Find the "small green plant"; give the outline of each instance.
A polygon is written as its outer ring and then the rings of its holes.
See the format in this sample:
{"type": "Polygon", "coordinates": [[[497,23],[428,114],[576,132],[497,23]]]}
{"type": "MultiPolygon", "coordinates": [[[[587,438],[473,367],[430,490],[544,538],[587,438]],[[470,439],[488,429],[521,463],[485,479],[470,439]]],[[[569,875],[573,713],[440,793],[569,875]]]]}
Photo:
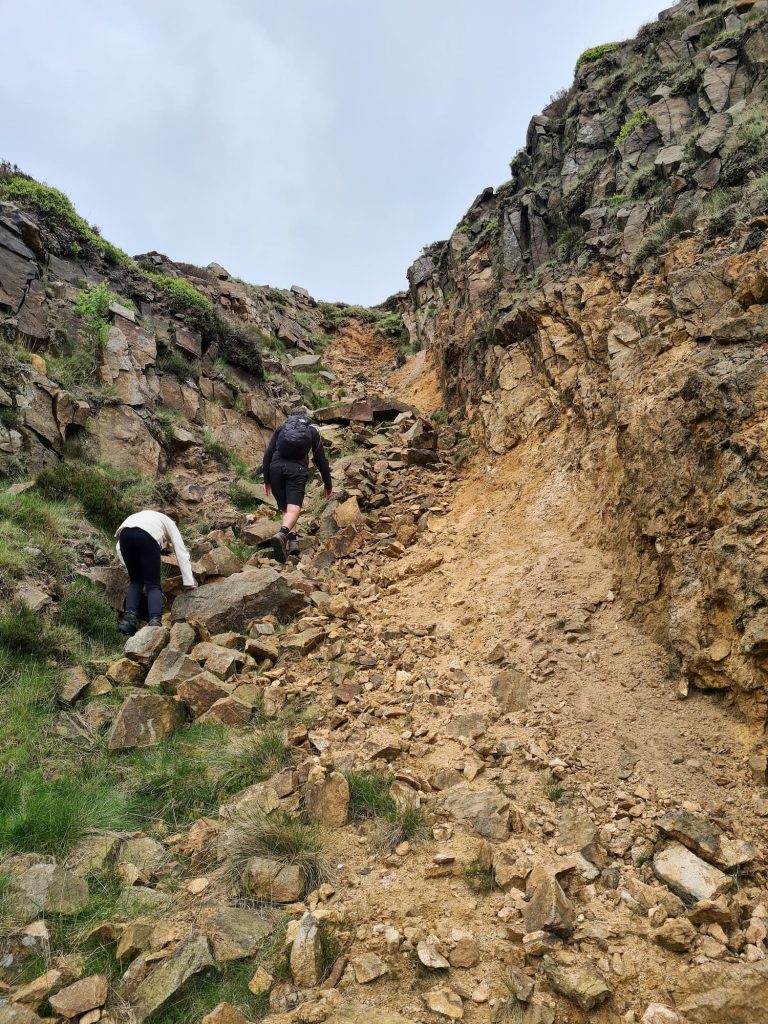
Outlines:
{"type": "Polygon", "coordinates": [[[178,348],[172,348],[165,351],[157,358],[156,367],[163,372],[175,375],[181,382],[197,380],[201,373],[201,369],[199,361],[185,356],[178,348]]]}
{"type": "Polygon", "coordinates": [[[595,63],[601,60],[608,54],[618,47],[619,43],[614,42],[602,44],[589,48],[581,53],[576,62],[576,72],[584,65],[595,63]]]}
{"type": "Polygon", "coordinates": [[[632,113],[620,130],[615,144],[618,148],[625,141],[634,130],[647,124],[655,123],[655,117],[646,110],[640,109],[632,113]]]}
{"type": "Polygon", "coordinates": [[[13,602],[0,616],[0,646],[15,654],[32,656],[36,658],[60,657],[67,658],[72,656],[78,645],[79,638],[76,632],[65,627],[49,626],[41,615],[20,602],[13,602]]]}
{"type": "Polygon", "coordinates": [[[46,780],[37,770],[0,780],[0,849],[9,852],[33,852],[58,855],[69,850],[92,829],[125,829],[130,825],[126,798],[106,779],[77,776],[46,780]]]}
{"type": "Polygon", "coordinates": [[[482,893],[487,893],[492,891],[496,887],[494,868],[478,858],[475,858],[467,864],[464,873],[464,878],[468,886],[473,892],[482,893]]]}
{"type": "Polygon", "coordinates": [[[45,469],[37,476],[36,487],[43,496],[59,502],[73,496],[79,501],[86,515],[91,522],[111,533],[115,531],[122,521],[135,510],[126,490],[127,479],[111,475],[99,468],[75,461],[67,461],[45,469]]]}
{"type": "Polygon", "coordinates": [[[545,793],[548,799],[556,804],[564,796],[565,790],[563,786],[559,784],[555,779],[549,779],[545,785],[545,793]]]}
{"type": "Polygon", "coordinates": [[[350,789],[349,818],[360,820],[376,818],[380,820],[382,828],[381,842],[384,847],[392,849],[404,841],[417,841],[425,836],[426,828],[423,811],[413,803],[399,805],[390,794],[390,788],[395,777],[390,774],[374,771],[354,771],[345,774],[350,789]]]}
{"type": "Polygon", "coordinates": [[[228,790],[235,791],[257,782],[263,781],[270,778],[293,763],[293,754],[284,731],[276,726],[270,726],[258,731],[252,732],[236,738],[224,754],[225,769],[223,775],[223,782],[228,790]]]}
{"type": "Polygon", "coordinates": [[[765,101],[748,107],[737,116],[721,152],[723,164],[720,180],[722,186],[739,186],[745,184],[750,174],[763,172],[768,164],[768,114],[765,101]]]}
{"type": "Polygon", "coordinates": [[[66,586],[59,608],[59,619],[62,624],[75,628],[85,638],[97,643],[107,650],[115,650],[121,645],[121,635],[117,629],[115,613],[92,582],[86,579],[76,579],[66,586]]]}
{"type": "Polygon", "coordinates": [[[251,857],[262,856],[301,866],[305,881],[305,892],[311,891],[328,878],[330,873],[330,866],[325,855],[320,828],[301,817],[293,817],[279,810],[268,814],[257,812],[239,814],[228,832],[228,853],[237,869],[251,857]]]}
{"type": "Polygon", "coordinates": [[[19,414],[17,409],[12,406],[4,406],[0,408],[0,423],[9,430],[18,428],[19,424],[19,414]]]}
{"type": "Polygon", "coordinates": [[[109,338],[108,310],[112,297],[105,282],[79,293],[74,309],[75,315],[84,323],[75,341],[68,339],[62,352],[49,358],[49,373],[66,387],[93,387],[101,361],[101,353],[109,338]]]}
{"type": "Polygon", "coordinates": [[[202,430],[201,442],[205,452],[210,457],[229,466],[241,477],[248,477],[249,469],[245,462],[222,442],[218,440],[209,427],[202,430]]]}
{"type": "Polygon", "coordinates": [[[697,209],[693,205],[675,212],[662,220],[647,232],[643,241],[633,255],[632,263],[634,268],[640,267],[645,260],[662,252],[669,241],[691,227],[698,213],[697,209]]]}
{"type": "Polygon", "coordinates": [[[182,315],[194,325],[204,331],[215,331],[218,325],[211,301],[191,284],[187,280],[160,273],[150,271],[146,274],[155,287],[165,298],[171,312],[182,315]]]}
{"type": "Polygon", "coordinates": [[[557,240],[554,245],[554,249],[559,259],[566,261],[570,261],[576,258],[582,250],[584,246],[584,230],[579,226],[570,226],[564,230],[557,240]]]}
{"type": "Polygon", "coordinates": [[[256,485],[247,479],[238,478],[232,482],[229,488],[229,497],[233,505],[242,511],[249,512],[254,511],[262,505],[263,501],[257,489],[256,485]]]}

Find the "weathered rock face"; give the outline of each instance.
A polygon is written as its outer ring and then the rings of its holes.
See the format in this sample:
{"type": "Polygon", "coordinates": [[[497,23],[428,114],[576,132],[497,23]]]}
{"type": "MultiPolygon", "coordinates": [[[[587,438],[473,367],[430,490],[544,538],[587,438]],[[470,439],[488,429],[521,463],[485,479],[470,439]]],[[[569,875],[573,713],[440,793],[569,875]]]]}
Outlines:
{"type": "Polygon", "coordinates": [[[767,706],[768,632],[761,554],[752,538],[764,526],[767,477],[760,426],[766,412],[764,343],[768,330],[768,244],[762,202],[749,188],[749,175],[762,167],[742,146],[748,126],[763,118],[768,27],[764,5],[733,7],[693,0],[641,30],[637,38],[582,62],[572,89],[531,121],[525,149],[514,159],[509,183],[481,193],[448,241],[429,246],[409,270],[410,291],[404,316],[412,337],[432,350],[447,403],[465,409],[478,437],[497,454],[523,443],[536,444],[558,426],[570,475],[587,500],[599,502],[598,540],[615,549],[623,590],[635,612],[677,652],[689,682],[704,688],[734,688],[748,712],[762,716],[767,706]],[[705,198],[723,185],[733,188],[730,215],[713,221],[706,212],[705,198]],[[674,237],[692,226],[696,240],[683,244],[674,237]],[[675,244],[675,256],[650,260],[675,244]],[[716,39],[727,26],[727,45],[716,39]]]}
{"type": "Polygon", "coordinates": [[[183,706],[171,697],[147,693],[137,693],[128,697],[120,709],[116,718],[108,739],[108,750],[116,750],[155,745],[174,731],[184,720],[183,706]]]}
{"type": "Polygon", "coordinates": [[[755,1024],[766,1017],[766,993],[768,989],[768,960],[751,964],[741,963],[735,964],[713,963],[694,966],[675,982],[673,991],[676,1007],[685,1020],[689,1020],[693,1024],[755,1024]]]}

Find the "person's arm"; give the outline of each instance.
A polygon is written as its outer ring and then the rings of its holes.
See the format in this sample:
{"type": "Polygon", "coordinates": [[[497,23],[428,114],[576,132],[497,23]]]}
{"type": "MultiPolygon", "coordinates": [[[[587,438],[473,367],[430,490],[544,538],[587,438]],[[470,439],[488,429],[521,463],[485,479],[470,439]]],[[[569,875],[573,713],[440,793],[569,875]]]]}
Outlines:
{"type": "Polygon", "coordinates": [[[116,547],[116,551],[119,562],[123,565],[125,569],[125,563],[121,551],[120,547],[119,538],[116,547]]]}
{"type": "Polygon", "coordinates": [[[192,570],[190,556],[184,543],[182,536],[175,523],[169,517],[165,517],[165,524],[181,573],[183,582],[186,587],[197,587],[192,570]]]}
{"type": "Polygon", "coordinates": [[[262,467],[264,487],[267,494],[271,493],[271,488],[269,476],[270,467],[277,445],[277,440],[281,429],[279,426],[273,433],[263,457],[262,467]]]}
{"type": "Polygon", "coordinates": [[[331,473],[320,434],[316,428],[312,428],[312,446],[313,460],[322,477],[327,496],[330,496],[333,487],[331,473]]]}

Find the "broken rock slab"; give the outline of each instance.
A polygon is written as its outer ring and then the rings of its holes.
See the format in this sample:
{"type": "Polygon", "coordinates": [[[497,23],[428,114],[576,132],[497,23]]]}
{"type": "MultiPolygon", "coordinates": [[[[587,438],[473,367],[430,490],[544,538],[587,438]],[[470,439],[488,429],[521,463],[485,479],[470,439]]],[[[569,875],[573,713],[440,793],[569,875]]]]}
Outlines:
{"type": "Polygon", "coordinates": [[[318,921],[311,913],[305,913],[300,922],[290,950],[290,968],[294,983],[299,989],[315,988],[322,981],[323,965],[322,947],[318,921]]]}
{"type": "Polygon", "coordinates": [[[89,889],[86,881],[60,865],[45,863],[33,864],[21,874],[12,879],[9,886],[9,903],[11,913],[27,923],[42,914],[48,915],[53,914],[72,915],[82,910],[89,900],[89,889]]]}
{"type": "Polygon", "coordinates": [[[681,844],[674,843],[654,855],[653,862],[654,874],[682,899],[704,900],[713,899],[727,892],[732,887],[732,879],[721,871],[697,856],[681,844]]]}
{"type": "Polygon", "coordinates": [[[509,818],[511,805],[509,800],[497,789],[487,789],[474,792],[456,787],[439,798],[436,804],[437,809],[447,815],[466,822],[480,834],[490,839],[501,840],[509,838],[510,832],[509,818]]]}
{"type": "Polygon", "coordinates": [[[161,962],[134,990],[128,1001],[136,1021],[143,1022],[179,990],[193,976],[203,970],[215,967],[215,963],[210,953],[207,939],[201,935],[197,935],[180,944],[171,956],[161,962]]]}
{"type": "Polygon", "coordinates": [[[720,868],[726,870],[748,863],[754,859],[757,853],[755,847],[747,841],[730,839],[716,826],[704,818],[684,810],[675,810],[665,814],[657,823],[661,830],[694,852],[699,856],[720,868]]]}
{"type": "Polygon", "coordinates": [[[281,575],[269,567],[247,569],[231,576],[183,593],[174,602],[172,614],[174,622],[195,619],[213,633],[225,632],[230,630],[244,632],[247,625],[251,620],[269,614],[274,614],[280,619],[287,619],[307,604],[307,598],[301,593],[289,587],[281,575]]]}
{"type": "Polygon", "coordinates": [[[175,731],[184,721],[184,707],[172,697],[151,693],[138,692],[129,696],[118,712],[108,739],[107,746],[110,751],[155,745],[175,731]]]}
{"type": "Polygon", "coordinates": [[[212,906],[204,909],[201,916],[201,929],[209,940],[214,957],[218,963],[223,963],[243,959],[254,955],[263,941],[270,933],[272,929],[271,925],[255,911],[237,907],[221,906],[212,906]]]}
{"type": "Polygon", "coordinates": [[[574,908],[554,875],[543,872],[537,872],[538,878],[531,878],[534,883],[531,897],[524,909],[524,920],[526,932],[546,931],[566,939],[574,930],[576,919],[574,908]]]}
{"type": "Polygon", "coordinates": [[[348,1004],[338,1008],[326,1019],[326,1024],[417,1024],[413,1019],[404,1017],[397,1013],[389,1010],[358,1004],[348,1004]]]}
{"type": "Polygon", "coordinates": [[[692,1024],[762,1024],[768,1021],[768,959],[752,963],[730,963],[716,962],[694,965],[678,975],[671,981],[670,988],[676,1008],[683,1020],[692,1024]]]}
{"type": "Polygon", "coordinates": [[[58,1014],[69,1019],[78,1017],[92,1010],[101,1008],[105,1005],[109,990],[109,985],[106,975],[98,974],[83,979],[61,990],[49,998],[51,1008],[58,1014]]]}
{"type": "Polygon", "coordinates": [[[607,1000],[613,993],[602,974],[591,963],[571,966],[559,966],[549,957],[545,955],[543,963],[545,973],[554,990],[574,1002],[585,1012],[592,1010],[607,1000]]]}

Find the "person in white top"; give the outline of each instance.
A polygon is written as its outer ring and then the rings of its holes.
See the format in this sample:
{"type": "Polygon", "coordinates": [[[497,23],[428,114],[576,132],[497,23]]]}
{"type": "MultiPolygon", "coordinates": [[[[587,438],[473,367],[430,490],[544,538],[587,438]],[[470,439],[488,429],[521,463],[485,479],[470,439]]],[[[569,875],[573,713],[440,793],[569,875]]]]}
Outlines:
{"type": "Polygon", "coordinates": [[[139,610],[142,593],[146,592],[150,626],[160,626],[162,622],[163,598],[161,586],[161,552],[171,546],[178,562],[185,588],[190,590],[196,586],[192,570],[190,557],[177,525],[170,517],[158,511],[143,510],[126,518],[116,531],[118,557],[128,572],[130,581],[123,614],[117,626],[124,635],[132,636],[139,627],[139,610]]]}

